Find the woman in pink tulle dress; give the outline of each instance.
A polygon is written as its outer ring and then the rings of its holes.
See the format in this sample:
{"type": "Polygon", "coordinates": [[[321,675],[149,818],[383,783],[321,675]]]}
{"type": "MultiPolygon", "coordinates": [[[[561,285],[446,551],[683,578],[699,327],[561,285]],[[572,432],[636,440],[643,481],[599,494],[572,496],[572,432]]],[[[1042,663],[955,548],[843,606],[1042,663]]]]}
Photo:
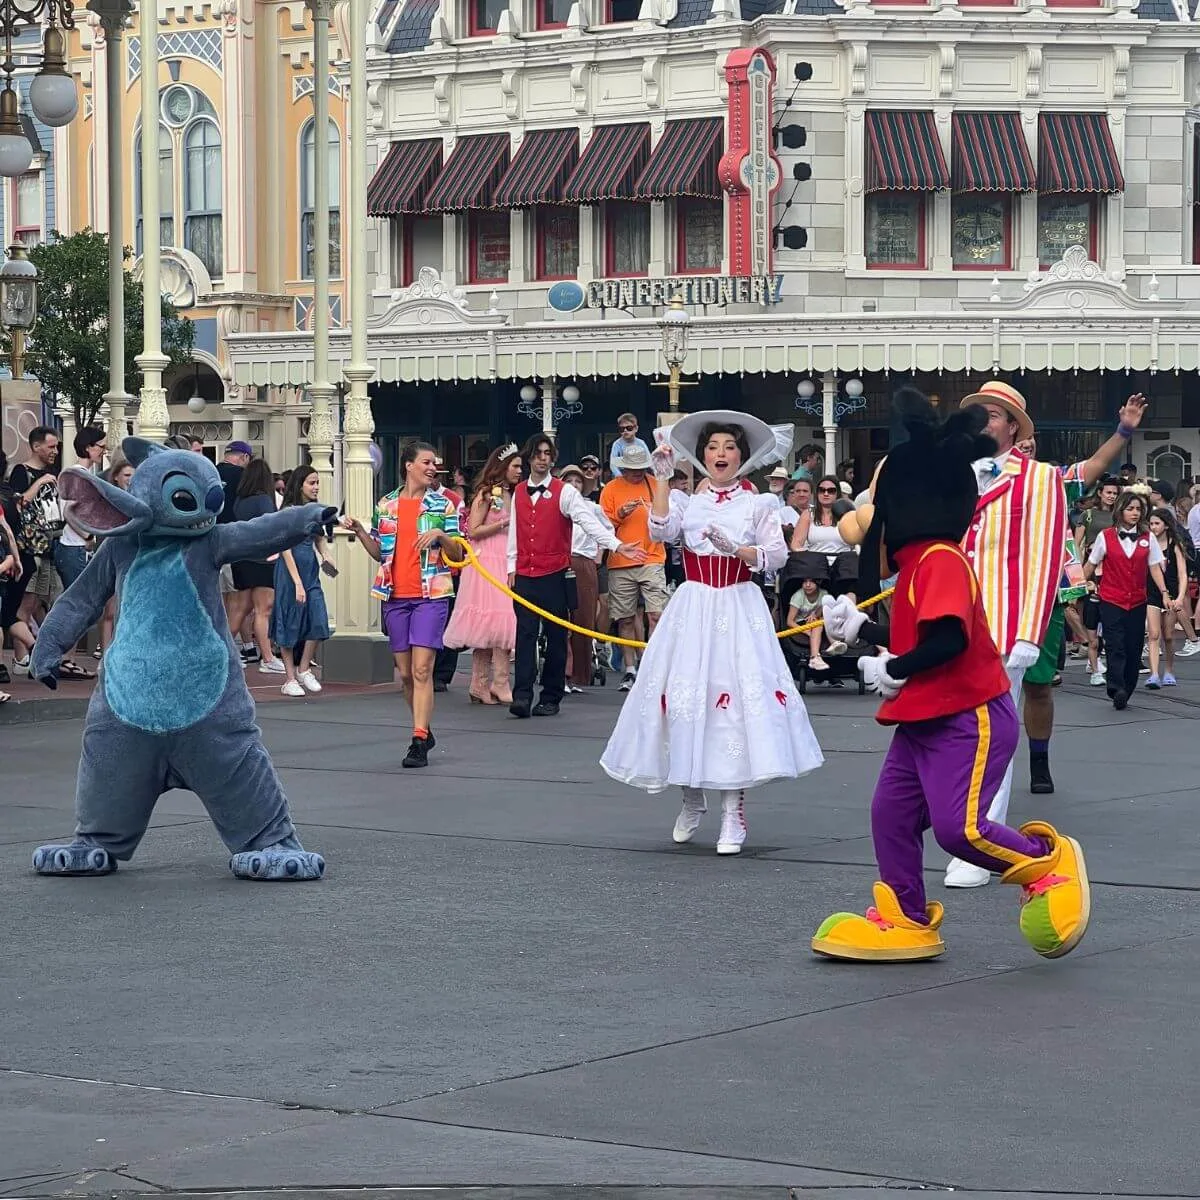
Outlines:
{"type": "MultiPolygon", "coordinates": [[[[473,703],[512,703],[509,675],[509,658],[515,642],[516,623],[513,605],[509,598],[486,581],[473,567],[467,566],[461,576],[454,611],[443,635],[444,644],[451,649],[472,649],[472,673],[469,693],[473,703]]],[[[522,477],[522,462],[516,444],[509,444],[492,452],[478,476],[464,530],[485,569],[501,581],[507,578],[507,537],[513,489],[522,477]]]]}

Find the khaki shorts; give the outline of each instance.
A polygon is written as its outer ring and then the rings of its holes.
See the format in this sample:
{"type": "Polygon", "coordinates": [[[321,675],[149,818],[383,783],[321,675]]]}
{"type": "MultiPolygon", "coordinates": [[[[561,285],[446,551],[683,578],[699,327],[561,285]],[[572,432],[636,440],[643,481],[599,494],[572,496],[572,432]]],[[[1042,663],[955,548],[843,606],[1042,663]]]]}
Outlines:
{"type": "Polygon", "coordinates": [[[220,591],[222,595],[232,594],[237,590],[234,584],[231,564],[227,563],[221,566],[219,576],[220,591]]]}
{"type": "Polygon", "coordinates": [[[62,592],[61,580],[54,565],[52,553],[36,559],[37,565],[25,591],[46,600],[48,604],[53,602],[62,592]]]}
{"type": "Polygon", "coordinates": [[[661,564],[644,564],[639,566],[621,567],[609,567],[608,576],[609,615],[612,620],[619,620],[635,616],[638,608],[639,595],[647,613],[660,614],[664,609],[668,599],[665,576],[665,567],[661,564]]]}

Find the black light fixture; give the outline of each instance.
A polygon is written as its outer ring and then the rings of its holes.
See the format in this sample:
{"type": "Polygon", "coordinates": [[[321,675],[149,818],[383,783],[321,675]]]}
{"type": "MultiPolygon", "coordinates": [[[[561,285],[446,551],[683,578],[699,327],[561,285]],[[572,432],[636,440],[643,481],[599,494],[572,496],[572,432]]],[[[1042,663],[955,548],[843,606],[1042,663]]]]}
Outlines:
{"type": "Polygon", "coordinates": [[[811,63],[802,61],[795,64],[793,70],[794,77],[796,81],[802,83],[811,80],[813,76],[813,68],[811,63]]]}
{"type": "Polygon", "coordinates": [[[808,231],[803,227],[795,225],[775,230],[775,239],[777,249],[780,244],[785,248],[791,250],[798,250],[806,248],[808,241],[808,231]]]}
{"type": "Polygon", "coordinates": [[[795,124],[782,126],[777,130],[778,142],[780,147],[788,149],[799,149],[805,146],[807,142],[807,130],[803,125],[795,124]]]}
{"type": "Polygon", "coordinates": [[[812,178],[812,169],[811,164],[803,162],[793,163],[792,174],[794,179],[799,182],[806,182],[812,178]]]}

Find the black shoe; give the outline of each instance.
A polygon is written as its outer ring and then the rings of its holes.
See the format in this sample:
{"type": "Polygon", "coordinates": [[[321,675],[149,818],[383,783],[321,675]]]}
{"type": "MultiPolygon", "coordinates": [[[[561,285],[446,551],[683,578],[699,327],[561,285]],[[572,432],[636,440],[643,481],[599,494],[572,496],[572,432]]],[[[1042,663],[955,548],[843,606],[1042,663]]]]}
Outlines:
{"type": "Polygon", "coordinates": [[[430,751],[436,747],[436,739],[431,729],[427,731],[426,744],[426,749],[430,751]]]}
{"type": "Polygon", "coordinates": [[[1053,781],[1050,772],[1047,753],[1030,753],[1030,771],[1031,785],[1030,789],[1033,794],[1053,794],[1055,790],[1053,781]]]}
{"type": "Polygon", "coordinates": [[[414,737],[407,753],[402,762],[402,766],[406,768],[419,768],[428,766],[428,755],[430,747],[430,739],[414,737]]]}
{"type": "Polygon", "coordinates": [[[528,719],[531,715],[531,702],[527,700],[523,701],[519,700],[515,700],[509,707],[510,713],[516,717],[523,719],[528,719]]]}
{"type": "Polygon", "coordinates": [[[9,684],[11,680],[7,667],[0,663],[0,684],[9,684]]]}
{"type": "Polygon", "coordinates": [[[448,684],[440,680],[435,680],[433,684],[433,691],[436,693],[446,693],[448,690],[448,684]]]}
{"type": "Polygon", "coordinates": [[[1118,689],[1112,696],[1112,702],[1115,710],[1120,711],[1126,709],[1129,698],[1128,694],[1122,689],[1118,689]]]}
{"type": "Polygon", "coordinates": [[[532,708],[532,715],[536,717],[549,716],[555,716],[559,714],[559,704],[547,702],[543,701],[532,708]]]}

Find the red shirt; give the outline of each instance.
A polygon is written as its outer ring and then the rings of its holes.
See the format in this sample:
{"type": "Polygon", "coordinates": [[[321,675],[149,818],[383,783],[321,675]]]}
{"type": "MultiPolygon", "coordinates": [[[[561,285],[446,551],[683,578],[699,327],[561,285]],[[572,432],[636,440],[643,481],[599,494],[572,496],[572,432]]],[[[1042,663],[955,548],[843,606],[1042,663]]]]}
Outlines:
{"type": "Polygon", "coordinates": [[[883,702],[876,718],[882,724],[922,721],[951,715],[978,707],[1007,692],[1011,684],[991,635],[973,571],[959,545],[943,541],[925,541],[910,544],[894,554],[900,568],[893,599],[889,650],[898,657],[916,648],[922,626],[947,617],[956,617],[968,637],[968,645],[961,654],[938,667],[912,675],[896,698],[883,702]]]}

